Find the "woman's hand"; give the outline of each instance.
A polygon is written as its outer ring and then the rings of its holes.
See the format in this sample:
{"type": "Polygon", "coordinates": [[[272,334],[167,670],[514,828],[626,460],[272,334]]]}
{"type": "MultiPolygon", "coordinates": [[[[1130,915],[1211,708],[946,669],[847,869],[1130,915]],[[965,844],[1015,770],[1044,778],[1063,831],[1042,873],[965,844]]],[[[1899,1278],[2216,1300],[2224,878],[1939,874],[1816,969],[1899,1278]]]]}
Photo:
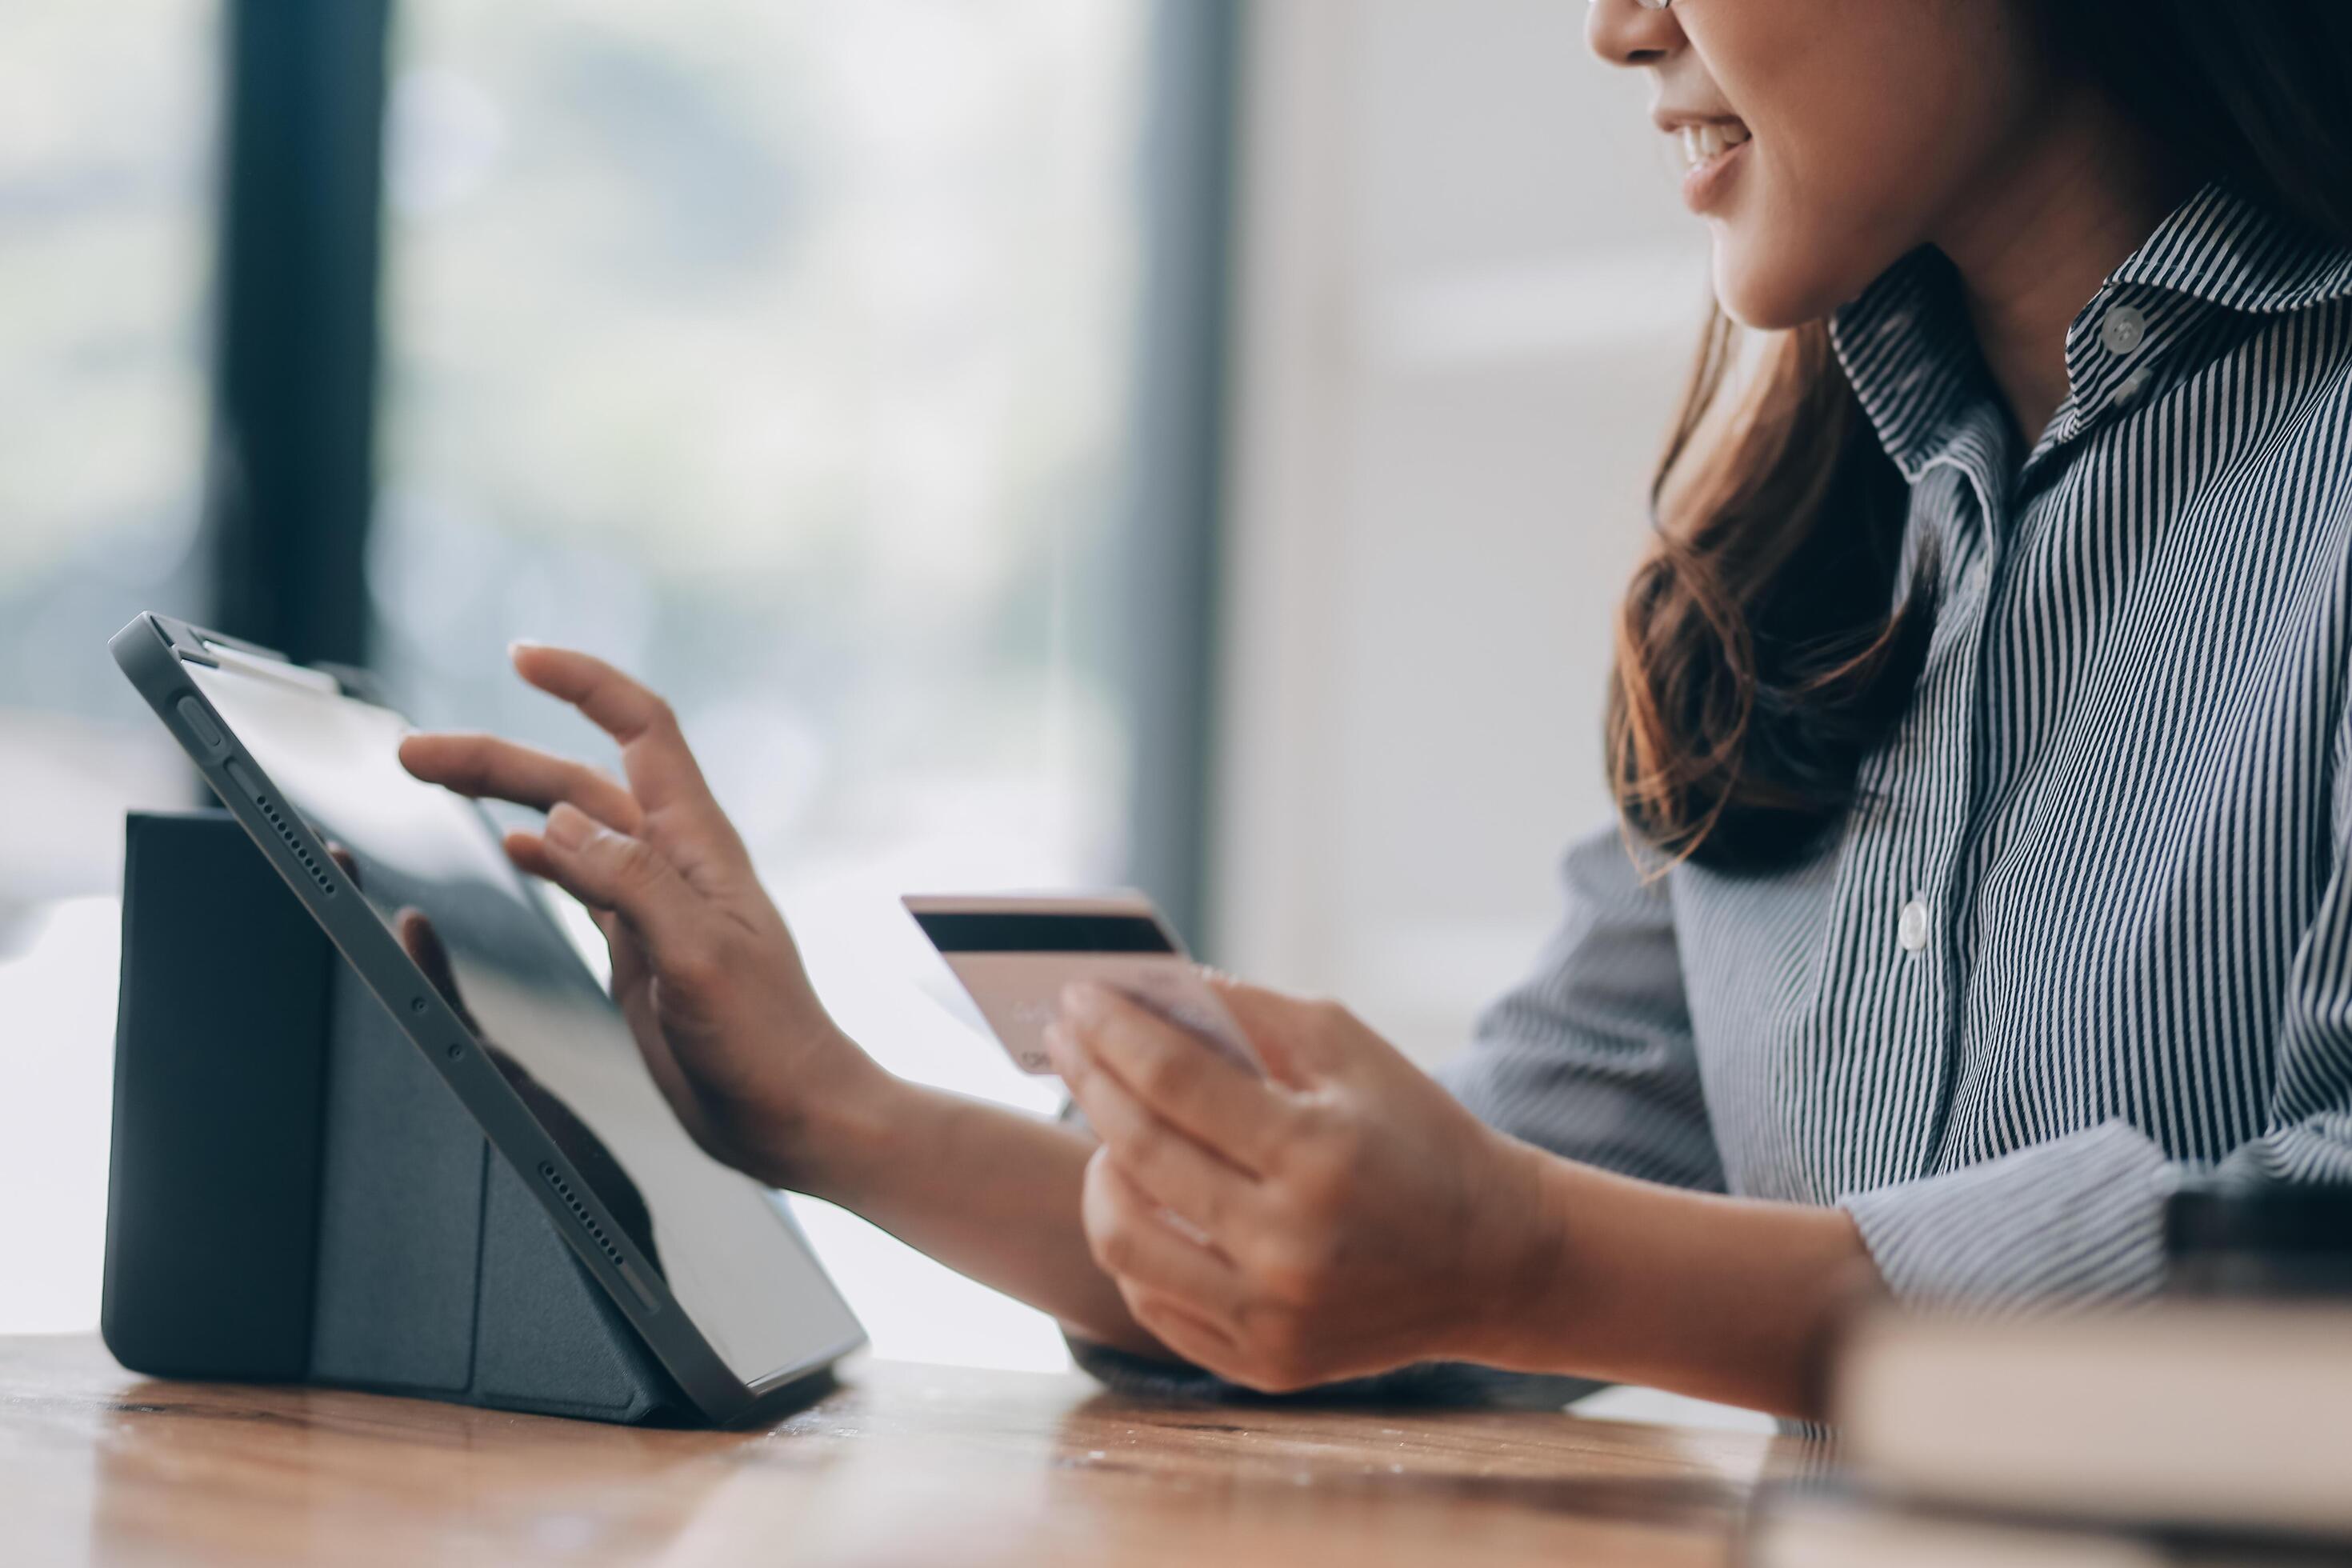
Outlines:
{"type": "Polygon", "coordinates": [[[667,704],[632,679],[584,653],[519,644],[513,660],[525,681],[573,705],[619,743],[626,783],[574,762],[488,735],[418,734],[403,742],[400,760],[414,775],[470,796],[502,799],[547,812],[543,831],[509,833],[504,847],[520,868],[560,885],[591,909],[611,948],[613,991],[656,1081],[692,1135],[715,1157],[774,1185],[821,1190],[832,1134],[894,1082],[845,1036],[817,1000],[785,923],[758,881],[741,841],[712,795],[667,704]]]}
{"type": "Polygon", "coordinates": [[[1089,1243],[1139,1322],[1183,1356],[1242,1385],[1275,1393],[1434,1358],[1490,1359],[1502,1321],[1546,1290],[1549,1258],[1538,1152],[1488,1129],[1344,1008],[1220,981],[1221,994],[1275,1075],[1261,1080],[1147,1008],[1098,986],[1074,986],[1047,1037],[1057,1068],[1103,1142],[1087,1168],[1082,1209],[1089,1243]]]}

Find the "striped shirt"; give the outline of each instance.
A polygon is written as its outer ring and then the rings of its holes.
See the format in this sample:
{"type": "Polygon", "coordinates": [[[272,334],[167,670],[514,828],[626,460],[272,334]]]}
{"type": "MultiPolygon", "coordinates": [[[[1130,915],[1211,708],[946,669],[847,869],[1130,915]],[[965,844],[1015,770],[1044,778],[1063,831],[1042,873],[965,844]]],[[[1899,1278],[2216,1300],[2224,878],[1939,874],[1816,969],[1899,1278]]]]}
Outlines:
{"type": "Polygon", "coordinates": [[[1806,864],[1767,877],[1732,877],[1685,865],[1644,882],[1613,827],[1572,847],[1562,862],[1568,913],[1530,977],[1483,1014],[1471,1049],[1442,1076],[1488,1122],[1568,1157],[1685,1187],[1845,1208],[1897,1297],[2000,1304],[2136,1297],[2162,1284],[2161,1178],[2182,1168],[2301,1181],[2352,1179],[2352,257],[2214,185],[2184,203],[2105,283],[2067,331],[2068,398],[2026,452],[1977,352],[1949,263],[1924,249],[1898,264],[1832,321],[1838,355],[1911,492],[1902,589],[1931,574],[1938,616],[1911,710],[1862,772],[1863,805],[1806,864]]]}
{"type": "MultiPolygon", "coordinates": [[[[1882,1276],[1899,1299],[2002,1306],[2141,1297],[2163,1283],[2162,1198],[2168,1173],[2211,1169],[2281,1181],[2352,1180],[2352,250],[2316,240],[2217,186],[2173,213],[2074,319],[2065,343],[2071,393],[2021,463],[2011,421],[1979,356],[1949,265],[1927,250],[1901,261],[1832,321],[1840,359],[1912,493],[1899,596],[1932,573],[1938,618],[1910,711],[1862,773],[1863,806],[1808,864],[1769,877],[1733,877],[1686,865],[1645,881],[1614,826],[1573,845],[1561,861],[1566,915],[1528,978],[1482,1014],[1470,1047],[1439,1076],[1483,1120],[1560,1155],[1663,1184],[1848,1209],[1882,1276]]],[[[1552,1404],[1592,1385],[1432,1364],[1361,1384],[1380,1397],[1512,1397],[1552,1404]]],[[[1074,1341],[1079,1363],[1114,1385],[1191,1394],[1223,1391],[1218,1380],[1074,1341]]]]}

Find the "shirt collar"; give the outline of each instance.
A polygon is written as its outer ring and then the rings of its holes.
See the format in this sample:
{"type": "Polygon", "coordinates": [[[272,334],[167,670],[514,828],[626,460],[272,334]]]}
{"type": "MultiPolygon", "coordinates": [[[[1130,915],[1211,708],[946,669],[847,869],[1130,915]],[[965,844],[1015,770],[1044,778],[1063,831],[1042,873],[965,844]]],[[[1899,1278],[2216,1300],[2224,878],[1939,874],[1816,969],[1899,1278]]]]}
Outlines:
{"type": "Polygon", "coordinates": [[[1932,247],[1922,247],[1901,259],[1831,320],[1831,335],[1839,358],[1884,447],[1909,482],[1917,482],[1927,465],[1974,427],[1991,387],[1979,358],[1951,263],[1932,247]]]}
{"type": "MultiPolygon", "coordinates": [[[[2256,315],[2286,313],[2352,298],[2352,248],[2314,233],[2217,182],[2183,201],[2114,272],[2072,323],[2066,339],[2071,395],[2032,457],[2068,441],[2105,416],[2126,413],[2147,401],[2168,355],[2217,308],[2256,315]]],[[[1936,458],[2005,444],[1989,427],[1984,402],[1994,391],[1981,364],[1950,263],[1929,247],[1904,258],[1831,320],[1832,340],[1887,454],[1914,483],[1936,458]]],[[[2005,433],[2007,419],[1993,416],[1990,424],[2005,433]]]]}
{"type": "Polygon", "coordinates": [[[2285,313],[2352,298],[2352,248],[2312,231],[2242,195],[2225,184],[2208,184],[2180,206],[2113,274],[2109,284],[2140,286],[2176,292],[2238,311],[2263,314],[2285,313]]]}

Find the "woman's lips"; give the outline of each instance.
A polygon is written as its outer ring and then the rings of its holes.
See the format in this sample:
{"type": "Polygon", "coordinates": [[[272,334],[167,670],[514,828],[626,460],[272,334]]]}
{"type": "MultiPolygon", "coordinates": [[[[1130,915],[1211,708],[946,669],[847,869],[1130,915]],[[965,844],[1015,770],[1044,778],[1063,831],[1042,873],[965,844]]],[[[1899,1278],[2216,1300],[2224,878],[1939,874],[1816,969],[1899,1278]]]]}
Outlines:
{"type": "Polygon", "coordinates": [[[1753,137],[1745,125],[1735,122],[1685,125],[1678,129],[1687,168],[1681,186],[1685,203],[1695,213],[1706,213],[1720,203],[1751,144],[1753,137]]]}

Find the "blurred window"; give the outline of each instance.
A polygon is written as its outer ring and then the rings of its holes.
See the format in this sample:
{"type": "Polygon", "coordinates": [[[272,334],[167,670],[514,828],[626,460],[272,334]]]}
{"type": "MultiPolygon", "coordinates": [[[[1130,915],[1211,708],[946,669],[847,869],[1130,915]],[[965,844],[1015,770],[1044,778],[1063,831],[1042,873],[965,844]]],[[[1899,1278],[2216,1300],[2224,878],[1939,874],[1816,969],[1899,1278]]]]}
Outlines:
{"type": "Polygon", "coordinates": [[[110,889],[121,806],[157,789],[184,798],[185,776],[173,772],[163,738],[105,653],[105,639],[141,609],[192,607],[203,576],[195,548],[205,437],[217,7],[211,0],[124,0],[98,8],[67,0],[13,0],[0,67],[0,785],[12,805],[0,837],[0,928],[10,907],[110,889]]]}
{"type": "Polygon", "coordinates": [[[9,0],[0,65],[0,1189],[17,1194],[6,1234],[13,1267],[0,1272],[0,1331],[86,1328],[95,1321],[103,1221],[117,878],[125,807],[190,804],[192,784],[173,747],[108,658],[105,640],[141,609],[196,610],[204,577],[194,543],[204,468],[219,12],[215,0],[9,0]]]}
{"type": "MultiPolygon", "coordinates": [[[[1147,0],[674,0],[667,5],[409,0],[397,16],[386,149],[385,368],[370,575],[378,671],[419,721],[495,728],[576,753],[603,751],[583,725],[512,679],[502,651],[516,635],[579,644],[640,673],[671,698],[844,1024],[897,1071],[1022,1105],[1053,1103],[929,995],[946,978],[896,904],[908,889],[1097,884],[1119,874],[1131,732],[1109,659],[1137,319],[1147,0]]],[[[885,1354],[1051,1365],[1062,1352],[1045,1320],[940,1271],[838,1214],[801,1206],[885,1354]]]]}

